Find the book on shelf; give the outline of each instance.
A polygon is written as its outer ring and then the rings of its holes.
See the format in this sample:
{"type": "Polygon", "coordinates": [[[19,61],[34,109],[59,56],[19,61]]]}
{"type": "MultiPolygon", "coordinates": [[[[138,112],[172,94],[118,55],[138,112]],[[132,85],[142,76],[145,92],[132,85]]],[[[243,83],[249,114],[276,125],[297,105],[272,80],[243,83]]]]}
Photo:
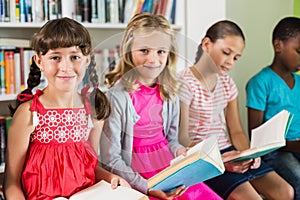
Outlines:
{"type": "MultiPolygon", "coordinates": [[[[115,190],[111,188],[111,184],[103,180],[89,187],[74,194],[68,199],[71,200],[95,200],[102,199],[117,200],[121,199],[140,200],[149,200],[149,198],[144,194],[134,189],[122,186],[118,186],[115,190]]],[[[65,200],[68,198],[62,197],[58,197],[53,200],[65,200]]]]}
{"type": "Polygon", "coordinates": [[[287,110],[283,110],[258,127],[254,129],[252,129],[251,134],[250,148],[242,151],[237,155],[231,157],[227,157],[225,162],[237,162],[256,158],[265,155],[282,147],[286,145],[285,137],[288,130],[293,117],[287,110]]]}
{"type": "Polygon", "coordinates": [[[154,176],[148,179],[148,190],[161,190],[166,192],[171,191],[182,185],[188,187],[204,181],[217,176],[223,174],[225,170],[218,145],[218,140],[217,136],[210,136],[194,146],[190,148],[185,156],[182,155],[175,158],[171,161],[170,166],[160,172],[154,176]]]}
{"type": "Polygon", "coordinates": [[[4,61],[5,63],[4,56],[4,50],[1,50],[0,48],[0,94],[5,94],[6,92],[5,74],[5,65],[4,61]]]}
{"type": "Polygon", "coordinates": [[[14,56],[14,51],[11,51],[9,50],[4,52],[4,56],[5,74],[5,82],[6,94],[14,94],[16,93],[15,78],[15,73],[14,56]]]}

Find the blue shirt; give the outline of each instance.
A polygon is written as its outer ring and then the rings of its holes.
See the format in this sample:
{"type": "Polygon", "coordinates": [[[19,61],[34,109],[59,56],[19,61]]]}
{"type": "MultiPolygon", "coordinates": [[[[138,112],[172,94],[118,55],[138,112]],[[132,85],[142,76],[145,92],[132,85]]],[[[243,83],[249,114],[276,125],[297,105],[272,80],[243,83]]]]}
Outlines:
{"type": "Polygon", "coordinates": [[[282,110],[284,109],[290,112],[294,116],[287,134],[286,139],[289,140],[297,140],[300,136],[300,76],[294,72],[293,74],[295,82],[293,89],[289,88],[283,79],[278,75],[268,66],[267,66],[249,80],[246,86],[247,101],[246,102],[247,107],[262,111],[264,112],[264,122],[266,121],[282,110]]]}

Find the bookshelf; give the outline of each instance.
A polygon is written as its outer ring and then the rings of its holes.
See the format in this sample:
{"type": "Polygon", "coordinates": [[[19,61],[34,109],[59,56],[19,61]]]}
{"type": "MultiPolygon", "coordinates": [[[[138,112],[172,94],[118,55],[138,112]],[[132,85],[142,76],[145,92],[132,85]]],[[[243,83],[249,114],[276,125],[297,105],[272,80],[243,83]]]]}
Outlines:
{"type": "MultiPolygon", "coordinates": [[[[92,38],[94,48],[109,48],[114,47],[118,44],[120,44],[121,38],[125,29],[127,25],[126,23],[99,23],[81,22],[88,30],[92,38]]],[[[34,33],[38,31],[41,26],[46,22],[44,21],[42,22],[0,22],[0,38],[7,38],[26,39],[30,40],[34,33]]],[[[184,33],[184,20],[185,4],[186,4],[184,0],[176,0],[176,12],[175,23],[171,25],[175,31],[179,33],[184,33]]],[[[9,112],[8,105],[14,102],[18,94],[0,94],[0,116],[8,116],[9,112]]],[[[3,162],[0,166],[0,174],[4,172],[4,165],[3,162]]],[[[183,47],[186,45],[179,45],[183,47]]]]}

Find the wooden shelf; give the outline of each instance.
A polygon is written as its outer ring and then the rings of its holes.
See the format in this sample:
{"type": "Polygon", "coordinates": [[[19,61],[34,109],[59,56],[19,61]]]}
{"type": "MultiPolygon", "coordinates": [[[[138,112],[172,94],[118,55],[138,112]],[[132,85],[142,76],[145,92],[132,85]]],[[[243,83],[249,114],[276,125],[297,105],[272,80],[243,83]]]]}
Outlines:
{"type": "Polygon", "coordinates": [[[3,101],[8,101],[15,100],[17,96],[17,94],[1,94],[0,97],[0,102],[3,101]]]}

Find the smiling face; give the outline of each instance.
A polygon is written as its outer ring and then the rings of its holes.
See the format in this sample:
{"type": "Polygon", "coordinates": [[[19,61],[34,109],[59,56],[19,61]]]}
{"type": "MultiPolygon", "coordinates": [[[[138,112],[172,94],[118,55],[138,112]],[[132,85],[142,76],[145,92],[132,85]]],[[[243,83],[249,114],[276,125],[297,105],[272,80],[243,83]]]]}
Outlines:
{"type": "Polygon", "coordinates": [[[224,75],[225,74],[233,68],[237,61],[239,57],[241,57],[243,50],[245,46],[243,38],[239,36],[232,35],[228,35],[223,38],[218,39],[214,42],[213,42],[207,37],[203,39],[202,44],[203,50],[207,52],[215,63],[218,68],[218,71],[220,75],[224,75]]]}
{"type": "Polygon", "coordinates": [[[139,35],[135,36],[132,44],[131,51],[132,61],[136,68],[137,75],[137,79],[142,83],[146,85],[150,85],[156,82],[157,78],[166,66],[168,58],[170,46],[171,46],[171,40],[170,36],[165,33],[157,31],[155,31],[150,34],[143,35],[139,35]]]}
{"type": "Polygon", "coordinates": [[[85,74],[86,69],[90,61],[90,57],[83,55],[81,50],[77,47],[70,47],[66,48],[50,49],[45,55],[35,56],[35,61],[38,66],[45,75],[47,79],[49,88],[53,88],[57,91],[68,92],[76,92],[78,85],[82,80],[85,74]]]}

